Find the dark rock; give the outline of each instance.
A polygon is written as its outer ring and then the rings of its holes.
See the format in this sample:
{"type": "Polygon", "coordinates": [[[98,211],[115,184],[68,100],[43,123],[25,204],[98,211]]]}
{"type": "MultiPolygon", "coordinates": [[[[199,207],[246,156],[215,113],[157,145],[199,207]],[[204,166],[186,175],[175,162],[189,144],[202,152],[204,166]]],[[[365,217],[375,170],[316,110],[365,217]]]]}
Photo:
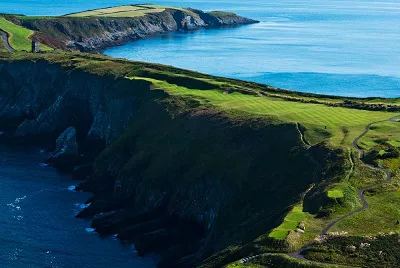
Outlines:
{"type": "Polygon", "coordinates": [[[80,218],[89,218],[93,217],[102,213],[107,213],[118,210],[122,207],[120,200],[112,199],[113,198],[109,198],[107,199],[93,199],[86,208],[85,208],[75,217],[80,218]]]}
{"type": "Polygon", "coordinates": [[[78,161],[79,153],[77,141],[77,135],[76,131],[73,127],[69,127],[60,135],[56,142],[56,149],[50,157],[46,162],[51,164],[58,168],[64,170],[71,169],[78,161]]]}
{"type": "Polygon", "coordinates": [[[93,165],[91,162],[90,164],[86,164],[74,167],[72,173],[72,178],[78,180],[86,179],[87,178],[92,175],[93,171],[93,165]]]}

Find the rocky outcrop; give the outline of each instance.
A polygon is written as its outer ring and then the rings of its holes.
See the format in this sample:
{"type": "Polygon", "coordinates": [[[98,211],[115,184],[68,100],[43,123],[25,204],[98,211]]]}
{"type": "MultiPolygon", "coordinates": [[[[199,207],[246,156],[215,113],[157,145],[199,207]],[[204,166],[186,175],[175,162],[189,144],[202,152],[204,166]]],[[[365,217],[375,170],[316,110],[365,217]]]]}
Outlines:
{"type": "Polygon", "coordinates": [[[55,150],[47,161],[55,166],[60,168],[65,169],[71,168],[77,165],[77,162],[79,158],[79,153],[77,141],[77,136],[75,128],[69,127],[62,133],[56,141],[56,148],[55,150]]]}
{"type": "MultiPolygon", "coordinates": [[[[23,60],[14,62],[0,61],[0,130],[25,141],[44,144],[53,150],[58,158],[78,154],[78,167],[74,167],[75,176],[81,179],[88,177],[77,189],[93,192],[94,196],[88,202],[88,207],[78,216],[92,218],[94,228],[103,235],[117,234],[120,239],[134,242],[139,253],[158,252],[161,256],[160,267],[192,267],[206,257],[231,245],[246,243],[265,233],[278,224],[287,210],[319,176],[319,168],[301,142],[295,125],[256,118],[233,121],[217,111],[203,107],[196,100],[189,101],[168,95],[159,90],[150,90],[150,83],[142,80],[131,80],[106,74],[97,75],[41,60],[35,62],[23,60]],[[178,107],[190,112],[171,113],[171,107],[178,107]]],[[[115,67],[127,68],[126,63],[110,62],[115,67]]],[[[92,59],[86,63],[98,67],[103,65],[92,59]]],[[[135,63],[136,71],[148,65],[135,63]]]]}
{"type": "Polygon", "coordinates": [[[64,47],[58,43],[63,42],[67,48],[83,51],[91,51],[122,44],[126,42],[160,33],[183,30],[195,30],[201,28],[211,27],[234,26],[246,24],[256,23],[257,21],[245,18],[231,13],[217,12],[205,13],[199,10],[167,9],[163,12],[150,14],[141,17],[125,18],[86,18],[66,17],[32,18],[24,19],[23,17],[13,18],[13,22],[18,23],[25,27],[41,33],[45,38],[40,39],[43,41],[50,40],[52,44],[57,44],[57,47],[64,47]]]}

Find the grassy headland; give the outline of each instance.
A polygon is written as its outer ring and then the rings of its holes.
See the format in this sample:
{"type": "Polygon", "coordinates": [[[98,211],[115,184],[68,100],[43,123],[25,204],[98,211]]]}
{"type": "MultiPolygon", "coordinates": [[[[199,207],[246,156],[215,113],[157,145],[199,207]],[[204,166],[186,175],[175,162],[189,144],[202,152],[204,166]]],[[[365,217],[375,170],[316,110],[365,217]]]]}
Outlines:
{"type": "MultiPolygon", "coordinates": [[[[230,169],[229,182],[235,184],[250,180],[259,187],[259,195],[253,188],[243,195],[257,197],[249,203],[257,206],[252,208],[255,213],[267,208],[275,215],[275,220],[251,231],[246,229],[231,229],[230,238],[226,237],[218,242],[221,249],[233,240],[251,243],[205,261],[205,267],[214,267],[234,261],[251,253],[293,250],[312,240],[333,219],[358,207],[357,189],[372,182],[381,180],[381,174],[369,171],[357,159],[356,152],[351,149],[352,140],[360,134],[368,123],[387,119],[399,114],[393,111],[400,105],[400,100],[342,98],[292,92],[258,84],[216,77],[160,65],[113,59],[105,56],[76,53],[55,53],[37,54],[1,52],[2,62],[12,62],[45,60],[51,64],[59,64],[69,69],[104,76],[112,75],[127,81],[150,83],[151,91],[164,93],[159,101],[172,117],[163,119],[148,117],[129,131],[121,138],[113,142],[95,161],[98,174],[104,173],[115,153],[136,148],[135,154],[128,157],[129,161],[122,166],[117,180],[122,187],[131,187],[130,175],[139,172],[145,177],[160,178],[173,167],[178,167],[176,160],[185,166],[195,164],[190,170],[186,170],[186,181],[196,181],[196,174],[206,172],[215,175],[230,169]],[[258,168],[254,164],[259,161],[275,165],[282,174],[287,164],[294,168],[295,160],[291,163],[284,161],[279,164],[265,156],[281,154],[283,144],[264,154],[261,150],[259,155],[252,151],[254,157],[249,166],[239,164],[243,156],[234,161],[235,149],[231,151],[228,146],[234,144],[227,133],[214,132],[213,136],[218,138],[220,144],[211,145],[209,136],[200,143],[200,136],[192,137],[198,146],[187,149],[189,140],[181,139],[185,134],[178,131],[178,125],[190,123],[182,118],[189,113],[193,115],[220,115],[228,124],[261,126],[289,124],[293,126],[292,133],[307,151],[310,157],[304,164],[306,169],[314,165],[314,174],[306,180],[298,169],[298,181],[285,181],[287,187],[302,185],[300,191],[280,193],[289,203],[283,202],[281,207],[272,201],[257,199],[266,192],[278,192],[280,179],[276,178],[274,183],[269,179],[264,187],[262,181],[248,178],[248,172],[258,168]],[[313,182],[317,185],[305,196],[305,206],[296,205],[313,182]],[[221,158],[221,152],[225,152],[231,158],[228,166],[216,159],[221,158]],[[161,158],[149,158],[148,152],[157,153],[161,158]],[[152,162],[144,172],[142,164],[148,161],[152,162]],[[310,146],[300,140],[300,132],[310,146]],[[275,246],[274,238],[283,242],[275,246]],[[164,135],[155,134],[163,128],[164,135]],[[131,143],[132,136],[137,138],[135,143],[131,143]],[[159,122],[156,127],[148,122],[159,122]],[[170,140],[170,145],[164,143],[165,139],[170,140]],[[348,107],[349,100],[355,107],[348,107]],[[201,151],[207,147],[208,153],[201,151]],[[199,156],[204,153],[205,159],[199,156]],[[379,110],[375,110],[378,102],[379,110]],[[251,236],[255,241],[249,241],[251,236]]],[[[391,205],[399,186],[396,175],[392,183],[368,198],[371,204],[369,209],[339,223],[333,230],[372,235],[382,232],[394,232],[398,230],[395,220],[399,217],[395,208],[387,209],[388,214],[379,213],[379,207],[391,205]],[[364,223],[373,218],[375,222],[388,222],[380,227],[371,224],[367,229],[364,223]]],[[[398,149],[397,122],[379,124],[359,142],[369,151],[378,151],[377,158],[398,149]]],[[[398,158],[389,156],[377,161],[379,165],[387,166],[396,174],[399,170],[398,158]]],[[[226,215],[216,225],[226,229],[228,222],[243,221],[249,216],[243,215],[242,220],[226,215]]],[[[232,204],[232,210],[243,210],[242,204],[232,204]]],[[[268,126],[269,137],[271,141],[275,139],[272,129],[268,126]]],[[[165,181],[156,187],[153,182],[147,186],[153,188],[163,187],[165,181]]],[[[201,125],[206,129],[210,128],[206,119],[201,125]]],[[[267,214],[256,220],[261,223],[267,214]]],[[[167,184],[180,183],[175,179],[167,184]]],[[[287,178],[294,176],[286,173],[287,178]]]]}
{"type": "Polygon", "coordinates": [[[235,26],[254,23],[258,21],[245,18],[232,13],[224,12],[205,12],[194,9],[145,4],[141,5],[126,5],[86,11],[60,16],[27,16],[7,14],[0,14],[0,27],[10,35],[10,43],[15,46],[14,50],[28,50],[29,40],[32,36],[43,44],[43,51],[49,47],[64,50],[97,51],[106,47],[118,45],[126,42],[156,34],[173,31],[181,31],[194,30],[202,28],[214,28],[226,26],[235,26]]]}
{"type": "Polygon", "coordinates": [[[111,7],[92,10],[69,14],[65,16],[72,17],[117,17],[115,18],[122,17],[136,17],[145,16],[149,14],[155,13],[159,13],[164,11],[167,9],[185,10],[181,8],[153,5],[148,4],[146,5],[131,5],[111,7]]]}
{"type": "MultiPolygon", "coordinates": [[[[122,216],[105,216],[93,224],[104,221],[108,225],[95,225],[134,241],[143,252],[154,248],[153,242],[169,253],[167,261],[198,260],[208,257],[202,267],[218,267],[229,264],[233,267],[318,267],[322,265],[290,258],[285,255],[261,255],[245,263],[239,262],[241,258],[265,253],[293,251],[314,240],[330,222],[362,206],[357,190],[382,182],[385,174],[371,167],[376,166],[389,170],[394,176],[386,185],[368,189],[365,194],[370,207],[339,222],[329,230],[333,235],[308,247],[307,259],[346,264],[356,263],[362,265],[370,260],[378,265],[381,256],[387,256],[384,265],[399,265],[391,236],[379,236],[371,247],[379,248],[379,256],[364,254],[363,237],[399,232],[400,214],[395,204],[400,200],[399,121],[376,123],[357,143],[366,152],[361,161],[353,143],[370,123],[387,120],[400,114],[400,99],[365,99],[325,96],[288,91],[265,85],[212,76],[162,65],[122,60],[94,54],[57,51],[43,54],[9,53],[0,45],[0,71],[5,81],[0,90],[0,121],[11,130],[36,139],[53,141],[69,126],[76,128],[82,156],[87,152],[94,135],[103,146],[95,155],[92,179],[82,186],[97,193],[90,216],[108,211],[108,199],[123,201],[122,216]],[[189,234],[179,237],[170,248],[161,242],[176,237],[175,223],[189,234]],[[189,228],[195,222],[200,225],[202,236],[193,238],[189,228]],[[65,94],[66,104],[55,98],[56,94],[65,94]],[[31,86],[19,84],[22,76],[31,86]],[[30,77],[28,70],[33,70],[36,77],[30,77]],[[155,209],[159,214],[147,215],[155,209]]],[[[9,17],[0,19],[0,28],[9,33],[11,45],[24,51],[33,33],[47,40],[66,40],[75,34],[78,44],[86,36],[95,36],[102,28],[88,30],[73,25],[100,19],[130,17],[132,24],[141,17],[164,16],[169,19],[176,13],[205,15],[197,11],[138,5],[94,10],[55,18],[9,17]],[[60,22],[64,30],[51,33],[55,22],[60,22]],[[41,29],[34,33],[27,28],[41,29]]],[[[235,14],[214,12],[208,14],[220,18],[235,14]]]]}

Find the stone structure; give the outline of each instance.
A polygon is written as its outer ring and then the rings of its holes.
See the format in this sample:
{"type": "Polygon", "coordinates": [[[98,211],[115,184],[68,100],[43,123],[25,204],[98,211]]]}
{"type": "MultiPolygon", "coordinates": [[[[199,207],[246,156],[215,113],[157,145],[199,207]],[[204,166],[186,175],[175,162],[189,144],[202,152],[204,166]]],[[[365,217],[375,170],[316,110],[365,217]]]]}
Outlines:
{"type": "Polygon", "coordinates": [[[32,40],[32,46],[31,51],[32,53],[36,53],[40,52],[40,43],[35,40],[32,40]]]}

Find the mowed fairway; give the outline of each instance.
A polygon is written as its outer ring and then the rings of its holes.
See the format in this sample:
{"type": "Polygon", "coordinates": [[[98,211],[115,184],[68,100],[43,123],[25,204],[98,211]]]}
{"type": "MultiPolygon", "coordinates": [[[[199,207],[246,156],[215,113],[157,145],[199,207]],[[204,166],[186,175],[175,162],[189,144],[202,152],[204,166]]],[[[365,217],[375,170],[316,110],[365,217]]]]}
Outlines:
{"type": "Polygon", "coordinates": [[[362,138],[359,144],[361,147],[367,150],[376,147],[383,146],[385,143],[394,147],[400,147],[400,131],[399,122],[385,122],[374,125],[366,136],[362,138]]]}
{"type": "Polygon", "coordinates": [[[31,40],[29,40],[29,38],[34,32],[30,30],[20,26],[14,24],[8,21],[4,18],[0,16],[0,29],[8,33],[9,35],[9,42],[12,47],[16,50],[27,50],[27,51],[31,50],[31,40]]]}
{"type": "MultiPolygon", "coordinates": [[[[8,33],[9,37],[9,42],[12,48],[13,48],[18,51],[31,51],[31,42],[33,42],[29,39],[34,33],[34,31],[25,28],[15,24],[7,20],[3,17],[0,17],[0,29],[8,33]]],[[[51,48],[42,44],[41,45],[41,50],[52,50],[51,48]]]]}
{"type": "Polygon", "coordinates": [[[154,5],[127,5],[123,6],[119,6],[107,8],[93,10],[76,13],[70,14],[65,16],[74,17],[135,17],[144,16],[148,14],[155,13],[164,12],[167,7],[158,6],[154,5]]]}
{"type": "Polygon", "coordinates": [[[273,230],[268,236],[279,240],[284,240],[287,236],[290,231],[293,231],[297,229],[300,223],[304,220],[306,215],[303,211],[303,206],[299,205],[293,208],[286,216],[282,224],[273,230]]]}
{"type": "Polygon", "coordinates": [[[217,90],[200,90],[190,89],[158,80],[138,77],[136,79],[144,79],[152,82],[155,88],[163,90],[172,95],[187,96],[215,106],[224,111],[231,112],[235,114],[250,114],[262,116],[275,117],[283,121],[298,122],[306,127],[305,137],[309,143],[314,144],[328,139],[334,146],[350,146],[353,140],[364,131],[366,125],[372,122],[388,119],[397,114],[380,111],[371,111],[328,106],[321,104],[314,104],[290,101],[272,97],[261,97],[239,93],[225,94],[221,91],[217,90]]]}

